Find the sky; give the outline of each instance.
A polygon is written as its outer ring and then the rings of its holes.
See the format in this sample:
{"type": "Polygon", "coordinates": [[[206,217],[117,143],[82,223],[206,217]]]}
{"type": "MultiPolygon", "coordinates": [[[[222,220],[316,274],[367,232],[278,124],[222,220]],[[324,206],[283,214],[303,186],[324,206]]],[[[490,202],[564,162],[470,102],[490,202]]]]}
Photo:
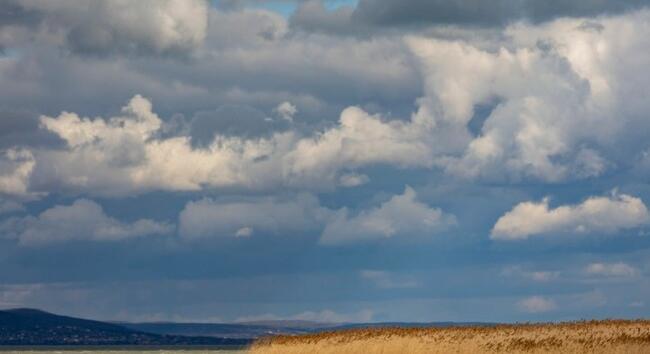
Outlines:
{"type": "Polygon", "coordinates": [[[332,322],[433,321],[557,321],[590,318],[637,318],[650,316],[650,84],[650,2],[643,0],[500,0],[489,2],[474,0],[361,0],[357,1],[163,0],[124,1],[120,0],[9,0],[0,2],[0,308],[29,307],[101,320],[223,322],[286,319],[332,322]]]}

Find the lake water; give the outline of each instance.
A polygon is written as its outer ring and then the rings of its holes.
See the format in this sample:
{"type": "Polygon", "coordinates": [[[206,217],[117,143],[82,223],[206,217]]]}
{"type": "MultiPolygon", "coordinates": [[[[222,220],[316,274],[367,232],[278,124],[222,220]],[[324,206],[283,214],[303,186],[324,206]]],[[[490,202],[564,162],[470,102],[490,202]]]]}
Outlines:
{"type": "Polygon", "coordinates": [[[29,347],[16,347],[0,346],[0,354],[141,354],[209,354],[246,354],[245,347],[237,346],[227,346],[221,347],[217,346],[169,347],[149,347],[145,346],[137,347],[131,347],[127,346],[123,347],[118,346],[106,347],[99,346],[91,347],[77,346],[79,347],[51,346],[29,347]]]}
{"type": "Polygon", "coordinates": [[[201,354],[205,353],[216,354],[244,354],[246,350],[211,349],[187,349],[183,350],[173,349],[156,349],[134,350],[112,350],[108,349],[78,350],[73,349],[65,350],[58,350],[54,349],[48,350],[0,350],[0,353],[5,354],[201,354]]]}

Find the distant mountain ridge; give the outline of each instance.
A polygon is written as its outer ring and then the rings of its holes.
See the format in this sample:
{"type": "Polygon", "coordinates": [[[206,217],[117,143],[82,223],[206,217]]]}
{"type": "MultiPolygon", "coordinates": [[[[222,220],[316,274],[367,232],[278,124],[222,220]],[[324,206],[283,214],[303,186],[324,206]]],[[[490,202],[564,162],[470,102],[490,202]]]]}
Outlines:
{"type": "Polygon", "coordinates": [[[185,336],[150,333],[129,328],[117,324],[57,315],[34,309],[13,309],[0,311],[0,345],[138,345],[243,345],[248,344],[250,340],[213,337],[185,336]]]}
{"type": "Polygon", "coordinates": [[[448,327],[471,326],[491,326],[497,323],[471,322],[431,322],[427,323],[413,322],[354,323],[323,323],[308,321],[278,320],[276,321],[263,321],[232,323],[184,323],[162,322],[138,323],[120,323],[120,325],[136,330],[161,334],[171,334],[187,336],[214,336],[228,338],[236,338],[253,339],[266,336],[283,335],[296,335],[359,328],[373,328],[396,327],[410,328],[415,327],[448,327]]]}
{"type": "Polygon", "coordinates": [[[185,323],[163,322],[137,323],[117,323],[120,325],[134,330],[160,334],[168,334],[188,336],[212,336],[228,338],[235,338],[252,339],[265,336],[282,335],[293,335],[306,334],[337,327],[339,324],[313,322],[309,321],[290,321],[280,320],[278,321],[262,321],[234,323],[185,323]]]}
{"type": "Polygon", "coordinates": [[[373,323],[343,323],[343,324],[288,320],[247,322],[237,323],[184,323],[162,322],[141,323],[105,322],[58,315],[35,309],[13,309],[9,310],[0,310],[0,345],[18,346],[24,345],[109,345],[189,346],[196,345],[221,346],[236,345],[240,346],[249,344],[256,338],[279,335],[296,335],[357,328],[403,327],[488,326],[492,323],[468,322],[464,323],[454,322],[411,323],[397,322],[373,323]]]}

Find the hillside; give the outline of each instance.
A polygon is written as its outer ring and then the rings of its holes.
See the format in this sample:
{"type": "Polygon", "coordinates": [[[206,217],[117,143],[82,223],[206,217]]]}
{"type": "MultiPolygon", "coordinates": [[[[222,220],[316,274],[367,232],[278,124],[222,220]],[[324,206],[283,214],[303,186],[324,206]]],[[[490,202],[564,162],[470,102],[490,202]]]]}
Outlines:
{"type": "Polygon", "coordinates": [[[121,325],[52,314],[43,311],[31,309],[0,310],[0,345],[237,345],[248,344],[247,340],[210,337],[195,337],[149,333],[127,328],[121,325]]]}

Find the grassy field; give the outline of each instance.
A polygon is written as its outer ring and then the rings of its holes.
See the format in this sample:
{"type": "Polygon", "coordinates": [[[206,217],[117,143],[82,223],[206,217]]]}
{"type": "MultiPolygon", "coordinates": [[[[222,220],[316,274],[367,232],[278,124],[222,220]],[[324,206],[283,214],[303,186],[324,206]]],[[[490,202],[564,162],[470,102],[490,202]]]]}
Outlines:
{"type": "Polygon", "coordinates": [[[412,354],[437,353],[624,353],[650,353],[650,321],[640,320],[634,321],[609,320],[605,321],[588,321],[552,324],[532,324],[502,325],[490,327],[413,328],[364,329],[339,331],[300,336],[281,336],[258,340],[250,349],[250,354],[296,354],[300,353],[325,354],[344,354],[348,353],[381,354],[405,353],[412,354]]]}

